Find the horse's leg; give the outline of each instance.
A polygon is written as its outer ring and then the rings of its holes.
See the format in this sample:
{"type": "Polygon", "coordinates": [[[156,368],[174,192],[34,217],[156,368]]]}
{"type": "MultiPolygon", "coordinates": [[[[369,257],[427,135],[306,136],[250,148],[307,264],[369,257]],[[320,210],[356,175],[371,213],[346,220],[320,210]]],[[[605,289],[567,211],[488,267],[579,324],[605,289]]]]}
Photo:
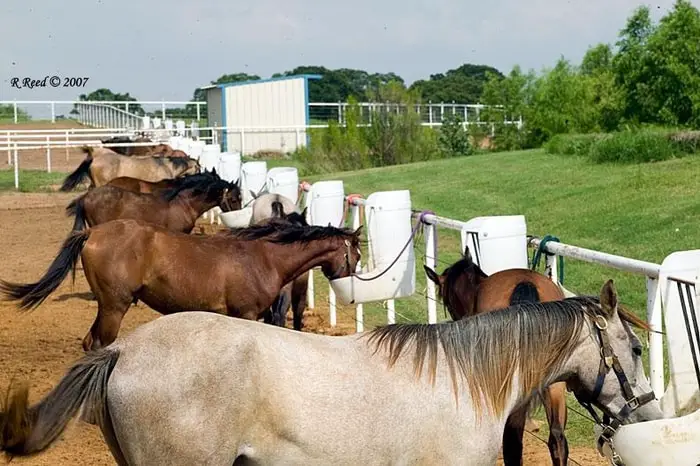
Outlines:
{"type": "Polygon", "coordinates": [[[550,432],[548,444],[553,465],[566,465],[568,460],[568,444],[564,432],[567,421],[566,385],[563,381],[549,386],[543,395],[543,403],[550,428],[550,432]]]}
{"type": "Polygon", "coordinates": [[[273,303],[271,309],[271,324],[282,327],[286,327],[286,317],[290,302],[290,298],[291,290],[285,285],[280,292],[273,303]]]}
{"type": "Polygon", "coordinates": [[[528,405],[526,405],[511,413],[507,420],[504,428],[502,445],[503,455],[503,461],[505,466],[521,466],[523,463],[522,457],[523,447],[523,437],[526,420],[527,419],[528,405]]]}
{"type": "Polygon", "coordinates": [[[306,308],[307,302],[308,281],[309,277],[308,273],[295,280],[292,285],[292,299],[293,321],[293,325],[295,330],[301,331],[303,327],[303,314],[306,308]]]}
{"type": "Polygon", "coordinates": [[[94,351],[104,347],[116,340],[123,319],[131,304],[131,298],[114,301],[105,302],[98,297],[97,315],[89,331],[83,340],[83,349],[86,353],[90,351],[94,351]]]}

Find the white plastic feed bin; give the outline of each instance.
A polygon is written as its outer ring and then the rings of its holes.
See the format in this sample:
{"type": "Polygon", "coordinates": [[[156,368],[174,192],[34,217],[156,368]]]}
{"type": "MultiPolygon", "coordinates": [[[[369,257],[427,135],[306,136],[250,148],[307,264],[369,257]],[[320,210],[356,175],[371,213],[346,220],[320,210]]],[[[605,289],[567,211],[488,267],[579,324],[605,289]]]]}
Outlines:
{"type": "Polygon", "coordinates": [[[309,193],[308,193],[310,204],[308,209],[309,223],[313,225],[340,227],[342,223],[345,204],[344,186],[342,180],[319,181],[312,185],[309,193]]]}
{"type": "Polygon", "coordinates": [[[253,210],[251,206],[249,206],[236,211],[226,212],[220,212],[219,217],[224,225],[230,228],[236,228],[245,227],[249,226],[252,216],[253,210]]]}
{"type": "Polygon", "coordinates": [[[513,216],[500,216],[478,217],[469,220],[461,231],[462,241],[462,252],[467,243],[473,260],[487,275],[491,275],[499,271],[514,268],[528,268],[527,241],[527,228],[524,215],[515,215],[513,216]]]}
{"type": "Polygon", "coordinates": [[[254,198],[251,191],[257,195],[262,192],[265,185],[267,173],[267,163],[263,161],[254,161],[252,162],[247,162],[242,164],[241,171],[241,186],[243,206],[247,206],[254,198]]]}
{"type": "Polygon", "coordinates": [[[219,157],[219,168],[218,173],[221,178],[229,182],[235,182],[240,179],[241,171],[241,156],[240,152],[222,152],[219,157]]]}
{"type": "Polygon", "coordinates": [[[267,172],[267,191],[270,193],[280,194],[286,197],[296,204],[298,199],[299,180],[297,167],[274,167],[267,172]]]}
{"type": "Polygon", "coordinates": [[[415,255],[413,247],[411,216],[411,205],[410,192],[405,190],[372,193],[367,199],[365,209],[365,220],[373,265],[373,270],[360,273],[360,277],[367,279],[379,276],[396,260],[389,270],[378,278],[370,281],[362,281],[353,276],[329,281],[338,300],[345,305],[387,300],[413,295],[415,288],[416,275],[415,266],[415,255]]]}
{"type": "Polygon", "coordinates": [[[219,162],[220,148],[218,144],[207,144],[203,149],[202,153],[199,159],[199,163],[202,171],[207,171],[211,172],[215,168],[218,174],[219,171],[218,162],[219,162]]]}

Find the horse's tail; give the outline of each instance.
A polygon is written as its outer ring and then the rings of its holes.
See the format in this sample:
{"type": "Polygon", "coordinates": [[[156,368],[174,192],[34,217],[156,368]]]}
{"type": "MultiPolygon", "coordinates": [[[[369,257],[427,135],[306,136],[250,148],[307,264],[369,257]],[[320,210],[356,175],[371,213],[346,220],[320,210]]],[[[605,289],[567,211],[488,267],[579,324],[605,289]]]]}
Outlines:
{"type": "Polygon", "coordinates": [[[13,387],[8,388],[7,404],[0,411],[0,450],[11,456],[26,456],[41,452],[47,448],[58,438],[72,418],[80,413],[82,418],[88,422],[96,424],[105,429],[110,444],[114,447],[114,432],[107,403],[107,387],[108,381],[119,357],[119,350],[112,348],[106,348],[86,355],[72,366],[55,388],[44,398],[32,407],[28,404],[28,385],[24,384],[10,396],[13,387]]]}
{"type": "Polygon", "coordinates": [[[284,218],[284,208],[282,203],[278,201],[273,201],[271,205],[272,214],[272,218],[284,218]]]}
{"type": "Polygon", "coordinates": [[[39,306],[60,284],[72,269],[74,281],[75,277],[75,266],[83,248],[89,236],[89,230],[72,232],[64,242],[60,251],[44,275],[38,282],[25,284],[10,283],[0,280],[0,290],[9,300],[21,300],[20,308],[24,310],[39,306]]]}
{"type": "Polygon", "coordinates": [[[511,294],[510,301],[510,305],[515,305],[526,302],[540,302],[540,298],[538,290],[536,285],[529,281],[524,281],[517,284],[511,294]]]}
{"type": "Polygon", "coordinates": [[[84,194],[70,202],[66,208],[66,214],[69,216],[75,216],[75,219],[72,231],[80,231],[85,230],[87,226],[84,203],[86,194],[84,194]]]}
{"type": "Polygon", "coordinates": [[[76,188],[81,181],[90,175],[89,170],[93,160],[92,153],[92,147],[85,146],[81,149],[87,154],[85,158],[73,173],[67,176],[62,185],[59,191],[67,192],[76,188]]]}

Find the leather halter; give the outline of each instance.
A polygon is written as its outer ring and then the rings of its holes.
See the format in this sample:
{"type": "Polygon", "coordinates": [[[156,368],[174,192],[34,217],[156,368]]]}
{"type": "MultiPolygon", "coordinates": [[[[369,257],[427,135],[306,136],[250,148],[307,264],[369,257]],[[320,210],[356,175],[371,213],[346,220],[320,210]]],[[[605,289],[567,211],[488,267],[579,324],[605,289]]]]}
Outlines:
{"type": "Polygon", "coordinates": [[[647,392],[639,396],[635,396],[625,373],[611,345],[607,331],[608,324],[606,319],[600,315],[595,315],[594,322],[600,342],[601,358],[597,380],[593,392],[585,394],[580,391],[573,391],[580,404],[590,412],[596,423],[602,427],[603,431],[597,440],[597,450],[604,457],[608,456],[615,466],[624,466],[622,460],[615,450],[612,438],[618,429],[630,415],[635,410],[655,399],[654,391],[647,392]],[[605,378],[612,368],[621,386],[626,402],[618,413],[613,413],[599,403],[598,398],[602,390],[605,378]],[[603,413],[603,419],[600,418],[593,408],[593,404],[599,407],[603,413]],[[607,448],[608,454],[603,453],[607,448]]]}
{"type": "Polygon", "coordinates": [[[346,269],[351,269],[350,263],[351,247],[351,243],[345,238],[344,243],[346,246],[346,251],[344,254],[344,263],[337,268],[331,276],[327,278],[330,280],[334,280],[339,278],[341,272],[346,269]]]}

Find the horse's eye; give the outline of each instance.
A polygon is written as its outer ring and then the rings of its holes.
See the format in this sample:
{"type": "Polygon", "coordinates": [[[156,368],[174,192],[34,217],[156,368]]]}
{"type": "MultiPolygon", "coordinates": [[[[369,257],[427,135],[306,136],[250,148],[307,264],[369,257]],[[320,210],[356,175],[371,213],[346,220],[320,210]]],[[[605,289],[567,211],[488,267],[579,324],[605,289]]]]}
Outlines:
{"type": "Polygon", "coordinates": [[[640,347],[633,347],[633,351],[635,355],[640,356],[642,355],[642,348],[640,347]]]}

